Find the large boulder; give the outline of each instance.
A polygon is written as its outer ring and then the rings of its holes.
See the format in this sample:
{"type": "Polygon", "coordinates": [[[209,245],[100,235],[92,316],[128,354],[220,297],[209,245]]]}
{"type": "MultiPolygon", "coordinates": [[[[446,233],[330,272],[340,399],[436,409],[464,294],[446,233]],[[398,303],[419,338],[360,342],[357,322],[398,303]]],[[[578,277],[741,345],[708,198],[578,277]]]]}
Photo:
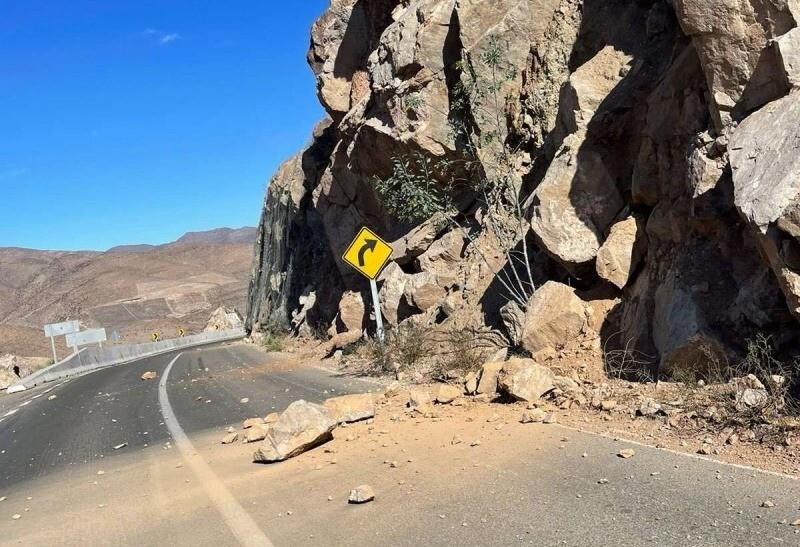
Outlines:
{"type": "Polygon", "coordinates": [[[354,331],[361,332],[363,326],[365,314],[365,304],[361,294],[353,291],[346,291],[342,296],[339,303],[339,310],[335,319],[334,327],[335,331],[333,334],[354,331]]]}
{"type": "Polygon", "coordinates": [[[644,236],[644,227],[635,217],[631,216],[626,219],[618,222],[612,226],[608,236],[597,254],[596,266],[597,274],[621,289],[627,285],[633,272],[641,259],[645,244],[643,240],[644,236]]]}
{"type": "Polygon", "coordinates": [[[498,382],[498,376],[504,365],[504,362],[488,362],[483,365],[481,369],[477,385],[476,393],[481,394],[493,394],[497,392],[498,382]]]}
{"type": "Polygon", "coordinates": [[[282,461],[292,457],[332,439],[332,432],[338,424],[326,407],[301,400],[292,403],[281,415],[278,421],[270,426],[266,437],[262,444],[253,454],[253,462],[268,463],[282,461]]]}
{"type": "Polygon", "coordinates": [[[793,88],[800,87],[800,28],[795,28],[775,40],[775,44],[778,50],[779,59],[784,76],[788,85],[793,88]]]}
{"type": "Polygon", "coordinates": [[[586,322],[585,305],[572,288],[566,285],[553,281],[549,281],[536,290],[527,307],[522,342],[522,346],[532,353],[545,349],[562,346],[578,337],[586,322]]]}
{"type": "Polygon", "coordinates": [[[555,376],[551,370],[530,359],[523,359],[515,358],[506,362],[498,377],[498,385],[499,391],[508,395],[517,400],[529,402],[537,400],[542,396],[555,388],[555,376]]]}
{"type": "Polygon", "coordinates": [[[381,273],[378,280],[383,282],[379,293],[381,310],[385,321],[390,325],[397,325],[400,320],[400,316],[401,302],[404,296],[405,288],[410,276],[403,271],[398,264],[391,261],[381,273]]]}
{"type": "Polygon", "coordinates": [[[746,118],[731,135],[729,150],[733,178],[735,204],[740,214],[756,236],[761,250],[779,281],[791,311],[800,319],[800,267],[798,238],[800,234],[800,92],[796,91],[766,106],[746,118]]]}
{"type": "Polygon", "coordinates": [[[440,303],[446,295],[446,288],[447,282],[439,278],[436,274],[429,272],[422,272],[420,273],[411,275],[405,284],[403,293],[407,303],[424,312],[440,303]]]}
{"type": "Polygon", "coordinates": [[[571,136],[550,165],[544,178],[534,193],[531,226],[543,248],[565,267],[572,270],[592,261],[597,254],[605,231],[622,208],[624,204],[614,181],[605,165],[602,157],[597,151],[581,148],[581,141],[575,136],[571,136]]]}
{"type": "Polygon", "coordinates": [[[328,410],[333,418],[338,424],[355,422],[374,417],[375,413],[375,403],[374,396],[368,392],[364,394],[352,394],[335,397],[327,399],[324,403],[324,407],[328,410]]]}
{"type": "MultiPolygon", "coordinates": [[[[771,38],[778,37],[797,25],[796,15],[791,12],[798,9],[791,1],[729,0],[677,0],[673,3],[679,23],[685,34],[691,37],[705,74],[712,101],[712,118],[719,129],[730,122],[732,113],[746,99],[745,94],[754,90],[761,82],[756,78],[766,56],[764,50],[771,38]]],[[[767,73],[765,80],[770,80],[767,73]]]]}
{"type": "Polygon", "coordinates": [[[622,198],[599,150],[594,149],[585,142],[590,122],[601,105],[627,73],[627,66],[632,58],[608,45],[571,75],[563,93],[556,135],[563,139],[563,143],[533,195],[533,212],[531,226],[544,249],[567,268],[573,270],[595,258],[606,230],[623,206],[622,198]]]}

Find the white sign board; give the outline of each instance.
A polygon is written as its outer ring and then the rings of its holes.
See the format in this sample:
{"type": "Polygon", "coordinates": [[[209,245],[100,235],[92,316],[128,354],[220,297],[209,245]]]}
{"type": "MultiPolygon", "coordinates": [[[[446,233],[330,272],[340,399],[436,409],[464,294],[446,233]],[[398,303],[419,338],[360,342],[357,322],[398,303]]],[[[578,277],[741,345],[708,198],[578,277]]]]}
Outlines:
{"type": "Polygon", "coordinates": [[[44,325],[44,331],[46,336],[51,337],[66,335],[78,332],[80,329],[79,321],[73,320],[59,323],[44,325]]]}
{"type": "Polygon", "coordinates": [[[106,332],[104,328],[98,328],[96,329],[91,329],[67,335],[66,340],[67,346],[75,348],[85,345],[103,342],[107,340],[106,332]]]}

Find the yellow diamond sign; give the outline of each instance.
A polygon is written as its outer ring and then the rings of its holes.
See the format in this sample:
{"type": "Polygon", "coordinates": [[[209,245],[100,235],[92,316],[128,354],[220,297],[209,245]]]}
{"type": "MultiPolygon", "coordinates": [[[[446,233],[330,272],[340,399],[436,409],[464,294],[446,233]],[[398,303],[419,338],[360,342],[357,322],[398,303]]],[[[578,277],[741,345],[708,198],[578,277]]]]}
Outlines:
{"type": "Polygon", "coordinates": [[[392,255],[392,248],[372,231],[364,226],[343,255],[343,260],[353,267],[363,275],[372,280],[376,279],[392,255]]]}

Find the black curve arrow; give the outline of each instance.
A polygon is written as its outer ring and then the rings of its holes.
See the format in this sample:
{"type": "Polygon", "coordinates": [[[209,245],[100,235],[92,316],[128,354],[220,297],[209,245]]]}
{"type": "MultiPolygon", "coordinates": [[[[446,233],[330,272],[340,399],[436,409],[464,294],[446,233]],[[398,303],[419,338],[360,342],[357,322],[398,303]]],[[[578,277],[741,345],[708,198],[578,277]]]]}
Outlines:
{"type": "Polygon", "coordinates": [[[368,250],[370,251],[374,251],[377,244],[377,240],[371,239],[365,239],[364,245],[361,248],[358,253],[358,260],[360,268],[365,266],[365,254],[368,250]]]}

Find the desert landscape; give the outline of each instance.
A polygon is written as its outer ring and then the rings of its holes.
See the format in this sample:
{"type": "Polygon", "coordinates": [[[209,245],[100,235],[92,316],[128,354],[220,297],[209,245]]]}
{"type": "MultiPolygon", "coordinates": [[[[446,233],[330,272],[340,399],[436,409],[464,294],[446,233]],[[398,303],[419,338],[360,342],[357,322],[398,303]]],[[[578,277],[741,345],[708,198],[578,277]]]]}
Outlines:
{"type": "MultiPolygon", "coordinates": [[[[0,353],[26,357],[51,357],[50,340],[43,335],[42,325],[76,318],[84,328],[105,327],[110,338],[129,343],[147,341],[156,331],[166,338],[178,336],[178,328],[189,334],[204,329],[213,311],[221,306],[244,310],[255,231],[252,227],[188,233],[174,242],[163,245],[133,245],[116,247],[104,252],[83,251],[79,252],[49,251],[0,247],[0,353]]],[[[57,339],[58,355],[66,355],[67,350],[63,337],[57,339]]]]}

